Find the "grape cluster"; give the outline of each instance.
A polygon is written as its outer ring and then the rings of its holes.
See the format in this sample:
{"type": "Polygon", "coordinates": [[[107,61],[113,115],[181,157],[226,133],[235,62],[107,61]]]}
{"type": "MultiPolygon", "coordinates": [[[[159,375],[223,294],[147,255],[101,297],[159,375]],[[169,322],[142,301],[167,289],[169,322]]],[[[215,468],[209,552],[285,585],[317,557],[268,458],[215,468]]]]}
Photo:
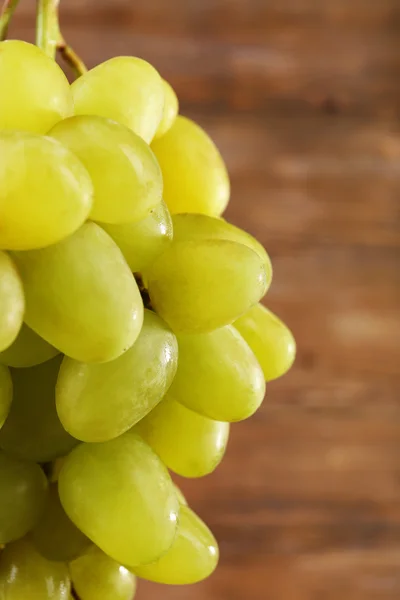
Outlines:
{"type": "Polygon", "coordinates": [[[0,600],[69,600],[71,593],[83,600],[132,600],[137,577],[168,584],[190,584],[210,576],[218,563],[218,547],[211,531],[187,505],[168,472],[191,478],[209,474],[219,465],[227,446],[230,423],[248,418],[258,409],[265,395],[265,382],[283,375],[293,362],[296,347],[289,329],[259,302],[271,284],[271,264],[265,249],[252,237],[220,217],[229,199],[229,180],[222,158],[208,135],[192,121],[178,114],[177,95],[150,64],[136,57],[119,57],[103,62],[70,85],[59,66],[36,46],[20,41],[0,42],[0,548],[0,600]]]}

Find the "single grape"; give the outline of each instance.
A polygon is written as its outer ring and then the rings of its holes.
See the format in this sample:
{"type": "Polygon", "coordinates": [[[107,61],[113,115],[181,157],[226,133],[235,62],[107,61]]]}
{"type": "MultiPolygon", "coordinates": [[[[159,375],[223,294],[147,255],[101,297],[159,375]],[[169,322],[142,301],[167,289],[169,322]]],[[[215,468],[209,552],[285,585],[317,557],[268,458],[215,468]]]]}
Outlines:
{"type": "Polygon", "coordinates": [[[147,144],[141,138],[126,127],[103,117],[86,115],[72,117],[57,124],[49,134],[71,150],[81,161],[90,175],[94,188],[94,202],[90,215],[93,220],[115,223],[135,222],[145,218],[161,201],[163,184],[161,170],[153,153],[147,144]]]}
{"type": "Polygon", "coordinates": [[[12,403],[10,412],[3,427],[0,431],[0,447],[9,454],[19,458],[36,462],[47,462],[65,454],[77,445],[78,441],[69,435],[64,429],[57,415],[55,403],[55,387],[62,357],[57,357],[49,361],[37,366],[25,369],[11,369],[14,390],[12,403]]]}
{"type": "Polygon", "coordinates": [[[115,57],[100,64],[78,79],[72,84],[71,88],[73,95],[76,115],[97,115],[114,120],[130,128],[148,143],[152,140],[162,118],[164,103],[164,87],[161,78],[156,70],[147,62],[137,57],[115,57]]]}
{"type": "Polygon", "coordinates": [[[60,502],[57,485],[53,483],[49,488],[45,507],[42,515],[32,532],[32,539],[37,550],[46,558],[53,561],[70,561],[76,558],[85,552],[91,544],[90,540],[73,524],[66,514],[60,502]]]}
{"type": "MultiPolygon", "coordinates": [[[[56,122],[73,114],[73,100],[68,80],[59,66],[41,50],[37,46],[18,40],[0,42],[0,130],[5,129],[23,130],[41,134],[46,133],[56,122]]],[[[23,171],[20,164],[18,171],[23,171]]]]}
{"type": "Polygon", "coordinates": [[[289,370],[294,361],[296,353],[296,342],[289,328],[275,315],[260,303],[252,308],[234,323],[234,326],[250,346],[261,366],[266,382],[282,376],[289,370]]]}
{"type": "Polygon", "coordinates": [[[154,452],[139,436],[130,431],[113,440],[103,443],[81,444],[67,456],[59,474],[59,491],[62,504],[70,519],[99,547],[107,554],[121,564],[132,566],[152,562],[168,550],[175,536],[179,511],[179,505],[171,479],[166,469],[154,452]]]}
{"type": "Polygon", "coordinates": [[[229,200],[230,186],[228,174],[222,158],[215,144],[204,130],[191,120],[184,117],[178,116],[169,130],[160,138],[153,141],[152,147],[162,170],[164,182],[164,198],[171,213],[202,213],[218,217],[225,209],[229,200]]]}
{"type": "Polygon", "coordinates": [[[248,345],[234,327],[227,326],[208,333],[189,335],[178,335],[179,359],[177,372],[170,389],[171,396],[188,408],[212,419],[231,422],[243,420],[251,416],[261,406],[265,393],[265,383],[262,370],[256,358],[248,345]]]}
{"type": "Polygon", "coordinates": [[[180,488],[175,484],[174,485],[175,491],[180,505],[182,505],[187,506],[188,504],[186,498],[180,488]]]}
{"type": "Polygon", "coordinates": [[[0,353],[0,363],[17,368],[23,368],[35,366],[49,360],[57,355],[59,351],[44,340],[25,324],[23,324],[14,342],[7,349],[0,353]]]}
{"type": "Polygon", "coordinates": [[[24,284],[27,306],[25,320],[30,327],[48,342],[67,355],[85,362],[100,362],[114,359],[132,346],[141,329],[143,316],[143,305],[137,285],[121,252],[111,238],[97,225],[89,222],[85,224],[73,235],[59,243],[45,249],[26,252],[15,252],[14,256],[24,284]]]}
{"type": "Polygon", "coordinates": [[[246,246],[234,242],[222,240],[197,240],[189,242],[175,242],[153,263],[145,274],[152,304],[155,309],[174,331],[192,333],[210,331],[231,323],[258,301],[266,293],[267,285],[265,268],[258,254],[246,246]]]}
{"type": "Polygon", "coordinates": [[[13,392],[13,388],[11,376],[9,370],[6,366],[0,365],[0,429],[1,429],[9,413],[10,407],[12,402],[13,392]]]}
{"type": "Polygon", "coordinates": [[[85,554],[69,564],[72,582],[77,593],[81,600],[133,600],[136,589],[136,578],[134,574],[105,554],[98,547],[92,546],[85,554]]]}
{"type": "Polygon", "coordinates": [[[23,536],[30,531],[39,518],[44,507],[47,489],[47,480],[39,465],[10,457],[0,450],[0,544],[7,544],[23,536]]]}
{"type": "Polygon", "coordinates": [[[133,223],[115,224],[108,224],[102,223],[101,225],[119,247],[123,254],[131,270],[135,273],[140,272],[149,267],[160,254],[168,247],[172,240],[173,232],[171,217],[166,204],[162,201],[157,207],[153,209],[147,217],[138,222],[133,223]]]}
{"type": "MultiPolygon", "coordinates": [[[[22,325],[25,307],[24,291],[20,277],[14,263],[7,253],[0,251],[0,352],[7,349],[13,343],[17,336],[22,325]]],[[[0,363],[2,357],[0,353],[0,363]]]]}
{"type": "Polygon", "coordinates": [[[125,432],[148,413],[162,399],[169,387],[175,374],[178,360],[178,349],[175,336],[160,318],[153,312],[145,310],[142,330],[135,344],[126,352],[114,361],[102,365],[82,363],[66,357],[63,361],[57,383],[56,398],[58,415],[66,430],[79,439],[88,442],[98,442],[110,440],[125,432]]]}
{"type": "Polygon", "coordinates": [[[2,131],[0,135],[0,186],[2,190],[2,201],[0,205],[0,220],[2,224],[0,231],[0,248],[15,250],[25,250],[39,248],[51,245],[67,237],[79,228],[88,216],[92,206],[93,189],[89,175],[83,165],[73,153],[56,140],[30,133],[2,131]]]}
{"type": "Polygon", "coordinates": [[[210,530],[200,518],[189,508],[181,505],[180,519],[177,535],[170,550],[155,563],[138,567],[132,569],[138,577],[160,583],[175,585],[193,584],[205,579],[210,576],[217,566],[219,555],[218,545],[210,530]]]}
{"type": "Polygon", "coordinates": [[[144,419],[138,423],[134,429],[153,449],[168,468],[179,475],[191,478],[201,477],[214,471],[221,461],[225,453],[229,435],[229,424],[209,419],[190,410],[174,400],[168,393],[164,400],[144,419]]]}
{"type": "Polygon", "coordinates": [[[68,567],[65,563],[50,562],[39,554],[30,540],[24,539],[7,546],[1,555],[0,566],[0,600],[69,600],[70,590],[70,583],[68,567]]]}
{"type": "Polygon", "coordinates": [[[155,135],[155,139],[163,136],[172,126],[176,118],[179,111],[179,103],[178,98],[173,88],[167,81],[163,79],[162,81],[164,89],[165,97],[163,113],[162,118],[155,135]]]}

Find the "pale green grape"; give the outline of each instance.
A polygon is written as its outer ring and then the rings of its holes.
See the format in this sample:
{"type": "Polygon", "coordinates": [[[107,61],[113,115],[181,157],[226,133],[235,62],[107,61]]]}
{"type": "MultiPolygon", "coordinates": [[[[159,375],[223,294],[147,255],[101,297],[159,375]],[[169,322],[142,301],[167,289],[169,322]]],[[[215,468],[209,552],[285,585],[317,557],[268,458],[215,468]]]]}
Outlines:
{"type": "Polygon", "coordinates": [[[163,174],[164,184],[164,198],[171,213],[203,213],[218,217],[225,209],[229,200],[230,186],[228,174],[222,158],[215,144],[204,130],[191,120],[184,117],[178,116],[169,130],[160,138],[153,141],[152,148],[158,160],[163,174]]]}
{"type": "Polygon", "coordinates": [[[47,489],[47,480],[41,468],[36,464],[13,458],[0,451],[0,544],[6,544],[23,536],[30,531],[40,517],[45,501],[47,489]]]}
{"type": "Polygon", "coordinates": [[[77,593],[81,600],[133,600],[136,589],[136,579],[134,574],[105,554],[100,549],[93,546],[82,556],[75,560],[69,565],[72,582],[77,593]]]}
{"type": "Polygon", "coordinates": [[[103,228],[112,238],[119,247],[123,254],[129,266],[134,273],[142,271],[150,265],[170,244],[173,236],[173,231],[171,218],[166,204],[162,201],[157,207],[153,209],[147,217],[138,222],[121,224],[101,224],[103,228]]]}
{"type": "Polygon", "coordinates": [[[145,310],[142,330],[136,342],[130,349],[117,359],[108,363],[99,365],[82,363],[66,357],[62,364],[57,384],[56,398],[58,415],[66,430],[79,439],[88,442],[101,442],[114,438],[123,433],[147,414],[163,398],[171,383],[176,371],[178,356],[178,350],[175,336],[160,318],[153,312],[145,310]]]}
{"type": "Polygon", "coordinates": [[[261,405],[265,392],[265,383],[262,370],[249,346],[233,326],[227,326],[208,333],[191,335],[178,335],[179,357],[178,368],[170,390],[172,397],[188,408],[212,419],[231,422],[243,420],[251,416],[261,405]]]}
{"type": "Polygon", "coordinates": [[[182,505],[187,506],[188,504],[186,498],[180,488],[175,484],[174,485],[175,491],[180,505],[182,505]]]}
{"type": "Polygon", "coordinates": [[[50,485],[45,507],[42,515],[32,532],[32,539],[36,547],[42,555],[49,560],[58,561],[69,561],[75,559],[86,551],[91,544],[90,540],[73,524],[66,514],[60,502],[57,484],[50,485]]]}
{"type": "Polygon", "coordinates": [[[259,301],[266,291],[267,285],[265,268],[262,260],[255,252],[246,246],[225,240],[196,240],[198,241],[172,243],[170,247],[154,262],[146,273],[149,292],[152,304],[161,317],[177,332],[201,332],[210,331],[230,323],[259,301]]]}
{"type": "Polygon", "coordinates": [[[85,362],[100,362],[114,359],[132,346],[140,332],[143,316],[143,305],[137,285],[121,252],[111,238],[97,225],[89,222],[85,224],[73,235],[59,243],[41,250],[13,253],[23,281],[27,305],[25,319],[28,325],[44,339],[67,355],[85,362]]]}
{"type": "MultiPolygon", "coordinates": [[[[46,133],[56,122],[73,114],[73,98],[67,79],[60,67],[50,58],[36,46],[22,41],[13,40],[0,43],[0,129],[12,129],[29,131],[42,134],[46,133]]],[[[18,171],[22,170],[20,165],[18,171]]]]}
{"type": "Polygon", "coordinates": [[[100,64],[75,81],[71,87],[74,100],[76,115],[97,115],[114,120],[130,128],[148,143],[152,140],[162,118],[164,103],[164,89],[162,80],[157,71],[148,63],[139,57],[115,57],[100,64]]]}
{"type": "Polygon", "coordinates": [[[15,340],[22,325],[23,318],[25,307],[24,293],[21,280],[16,268],[11,258],[4,252],[0,251],[0,352],[8,348],[15,340]]]}
{"type": "Polygon", "coordinates": [[[153,449],[168,468],[179,475],[190,478],[201,477],[214,471],[224,456],[229,436],[229,424],[224,422],[212,420],[194,412],[177,402],[168,393],[164,400],[144,419],[137,424],[134,431],[140,434],[153,449]]]}
{"type": "Polygon", "coordinates": [[[113,121],[97,116],[74,116],[57,124],[49,134],[71,150],[80,159],[90,175],[94,188],[94,202],[90,215],[93,220],[115,223],[136,222],[148,216],[149,212],[161,202],[163,185],[161,171],[153,152],[143,140],[129,129],[113,121]]]}
{"type": "Polygon", "coordinates": [[[37,366],[25,369],[11,369],[13,384],[13,400],[10,412],[3,427],[0,431],[0,447],[8,453],[19,458],[39,462],[47,462],[65,454],[77,445],[78,441],[70,436],[63,428],[57,415],[55,403],[55,387],[62,357],[57,357],[49,361],[37,366]]]}
{"type": "Polygon", "coordinates": [[[206,215],[186,213],[182,214],[173,215],[172,219],[174,232],[174,241],[178,242],[183,241],[188,241],[214,239],[226,240],[239,243],[249,247],[261,257],[265,267],[268,287],[272,278],[272,267],[270,259],[266,251],[260,243],[251,235],[221,218],[210,217],[206,215]]]}
{"type": "Polygon", "coordinates": [[[210,576],[217,566],[219,555],[218,545],[210,530],[196,514],[186,506],[181,506],[180,518],[177,535],[170,550],[155,563],[134,568],[133,571],[141,578],[156,582],[173,585],[193,584],[205,579],[210,576]]]}
{"type": "Polygon", "coordinates": [[[38,553],[31,541],[24,539],[7,546],[1,555],[0,566],[0,600],[69,600],[70,586],[68,567],[65,563],[51,562],[47,560],[38,553]]]}
{"type": "Polygon", "coordinates": [[[7,349],[0,353],[0,363],[13,367],[20,368],[30,367],[40,364],[49,360],[57,355],[59,351],[49,344],[39,336],[25,324],[23,324],[14,342],[7,349]]]}
{"type": "Polygon", "coordinates": [[[164,135],[172,126],[176,118],[179,111],[179,104],[177,96],[173,88],[167,81],[163,79],[162,83],[164,88],[165,97],[163,113],[162,118],[155,135],[155,139],[156,139],[164,135]]]}
{"type": "Polygon", "coordinates": [[[261,304],[258,304],[251,309],[235,322],[234,326],[240,333],[249,345],[260,364],[264,374],[265,380],[269,381],[280,377],[288,371],[292,365],[294,361],[296,353],[296,342],[289,328],[275,315],[261,304]]]}
{"type": "Polygon", "coordinates": [[[55,243],[68,236],[80,227],[88,216],[92,206],[93,189],[89,175],[83,165],[73,153],[56,140],[31,133],[13,132],[0,132],[0,187],[1,191],[0,214],[0,248],[15,250],[24,250],[44,247],[55,243]]]}
{"type": "Polygon", "coordinates": [[[6,366],[0,365],[0,429],[1,429],[9,413],[10,408],[12,400],[13,392],[13,388],[11,376],[9,370],[6,366]]]}
{"type": "Polygon", "coordinates": [[[59,474],[59,491],[62,504],[70,519],[99,547],[107,554],[121,564],[132,566],[152,562],[168,550],[173,541],[176,531],[179,509],[179,505],[171,479],[166,469],[154,452],[140,437],[130,431],[113,440],[102,443],[82,444],[73,450],[66,459],[59,474]]]}

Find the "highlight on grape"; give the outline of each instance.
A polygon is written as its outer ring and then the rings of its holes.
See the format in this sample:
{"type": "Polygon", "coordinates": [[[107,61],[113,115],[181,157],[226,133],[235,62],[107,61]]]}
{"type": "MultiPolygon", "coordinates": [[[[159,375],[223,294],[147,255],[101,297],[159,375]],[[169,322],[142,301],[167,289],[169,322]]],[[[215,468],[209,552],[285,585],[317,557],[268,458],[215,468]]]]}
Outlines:
{"type": "Polygon", "coordinates": [[[139,578],[166,584],[193,584],[210,576],[219,562],[218,544],[209,528],[189,506],[170,474],[196,479],[213,472],[225,456],[231,424],[248,418],[256,412],[264,399],[266,383],[287,373],[295,358],[295,340],[285,324],[260,303],[271,283],[272,271],[269,255],[256,239],[222,218],[230,196],[230,183],[224,161],[212,140],[199,125],[179,114],[178,98],[169,83],[144,59],[128,56],[114,57],[88,71],[63,38],[58,23],[58,0],[38,0],[37,45],[4,38],[19,0],[7,0],[0,19],[0,353],[0,600],[132,600],[139,578]],[[78,76],[71,85],[54,59],[58,50],[78,76]]]}

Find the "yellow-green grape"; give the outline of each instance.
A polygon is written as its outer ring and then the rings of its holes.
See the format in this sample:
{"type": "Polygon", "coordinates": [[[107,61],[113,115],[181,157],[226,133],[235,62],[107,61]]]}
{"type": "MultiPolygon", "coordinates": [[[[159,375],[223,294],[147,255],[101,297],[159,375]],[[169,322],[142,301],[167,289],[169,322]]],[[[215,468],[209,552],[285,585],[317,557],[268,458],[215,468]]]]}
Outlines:
{"type": "Polygon", "coordinates": [[[146,218],[134,223],[116,224],[108,224],[102,223],[101,225],[112,238],[119,247],[123,254],[130,268],[134,273],[141,272],[145,269],[168,247],[172,240],[173,232],[171,217],[166,204],[162,201],[156,208],[152,209],[150,213],[146,218]]]}
{"type": "Polygon", "coordinates": [[[105,554],[98,548],[93,546],[82,556],[70,563],[69,567],[73,586],[81,600],[133,600],[136,589],[136,578],[134,574],[105,554]]]}
{"type": "Polygon", "coordinates": [[[148,63],[138,57],[115,57],[100,64],[78,79],[71,85],[75,107],[75,113],[79,115],[97,115],[114,120],[130,128],[148,143],[152,140],[162,118],[164,103],[164,88],[160,74],[148,63]]]}
{"type": "Polygon", "coordinates": [[[102,365],[82,363],[66,357],[63,361],[57,383],[56,398],[58,414],[63,425],[74,437],[87,442],[100,442],[112,439],[125,432],[148,413],[163,397],[170,386],[176,371],[178,356],[178,349],[175,336],[160,318],[153,312],[145,310],[142,330],[135,344],[126,352],[114,361],[102,365]]]}
{"type": "Polygon", "coordinates": [[[272,277],[272,267],[270,259],[264,247],[251,235],[221,218],[210,217],[206,215],[186,213],[172,216],[174,236],[174,242],[214,239],[226,240],[239,243],[249,247],[260,256],[265,266],[268,285],[270,284],[272,277]]]}
{"type": "Polygon", "coordinates": [[[150,267],[146,274],[149,292],[153,307],[174,331],[192,333],[210,331],[231,323],[257,302],[265,294],[267,287],[265,267],[259,255],[245,245],[223,240],[197,240],[197,241],[173,243],[150,267]]]}
{"type": "Polygon", "coordinates": [[[57,415],[55,403],[55,387],[62,357],[57,357],[49,361],[37,366],[25,369],[11,369],[13,384],[13,400],[9,414],[3,427],[0,431],[0,447],[9,454],[19,458],[39,462],[47,462],[65,454],[77,445],[78,441],[70,436],[63,428],[57,415]]]}
{"type": "MultiPolygon", "coordinates": [[[[41,134],[46,133],[56,122],[73,114],[73,99],[68,80],[59,66],[41,50],[37,46],[22,41],[13,40],[0,43],[0,130],[5,129],[23,130],[41,134]]],[[[23,171],[21,163],[18,171],[23,171]]]]}
{"type": "Polygon", "coordinates": [[[23,539],[7,546],[1,555],[0,566],[0,600],[69,600],[70,590],[70,582],[67,563],[52,562],[41,556],[29,539],[23,539]]]}
{"type": "Polygon", "coordinates": [[[194,412],[177,402],[168,393],[166,398],[144,419],[137,424],[134,430],[142,436],[169,469],[181,476],[191,478],[201,477],[214,471],[221,461],[225,452],[229,435],[229,424],[224,422],[212,420],[194,412]]]}
{"type": "Polygon", "coordinates": [[[31,133],[13,132],[0,132],[0,223],[0,248],[15,250],[25,250],[45,247],[55,243],[68,236],[78,229],[87,218],[92,206],[93,187],[89,176],[83,165],[73,153],[56,140],[31,133]]]}
{"type": "Polygon", "coordinates": [[[171,213],[201,213],[216,216],[220,216],[225,209],[229,200],[230,186],[228,174],[222,158],[215,144],[204,130],[191,120],[179,115],[170,129],[160,138],[153,141],[152,148],[157,158],[162,170],[164,182],[164,198],[171,213]]]}
{"type": "MultiPolygon", "coordinates": [[[[13,343],[17,336],[22,325],[25,307],[24,293],[21,280],[17,270],[11,258],[4,252],[0,251],[0,352],[6,349],[13,343]]],[[[1,191],[0,193],[0,203],[1,201],[1,191]]]]}
{"type": "Polygon", "coordinates": [[[174,485],[175,491],[180,505],[187,506],[188,504],[187,500],[180,488],[175,484],[174,485]]]}
{"type": "Polygon", "coordinates": [[[66,514],[60,502],[57,484],[50,485],[44,510],[40,519],[32,531],[32,539],[38,551],[46,558],[53,561],[70,561],[78,557],[86,551],[91,544],[90,540],[75,526],[66,514]]]}
{"type": "Polygon", "coordinates": [[[177,372],[170,389],[171,396],[188,408],[212,419],[233,422],[248,418],[259,408],[265,396],[265,383],[262,370],[252,350],[234,327],[227,326],[208,333],[191,335],[178,335],[179,359],[177,372]]]}
{"type": "Polygon", "coordinates": [[[0,450],[0,544],[7,544],[23,536],[31,530],[41,515],[45,503],[47,488],[47,480],[39,465],[10,457],[0,450]]]}
{"type": "Polygon", "coordinates": [[[239,319],[234,324],[235,327],[250,346],[260,364],[264,374],[265,380],[268,381],[278,378],[285,374],[290,368],[294,361],[296,353],[296,342],[289,328],[274,314],[262,305],[258,304],[248,311],[239,319]]]}
{"type": "Polygon", "coordinates": [[[154,452],[139,436],[129,431],[116,439],[103,443],[81,444],[68,455],[59,474],[59,491],[62,504],[70,519],[99,547],[107,554],[121,564],[131,566],[153,562],[169,549],[175,536],[179,511],[179,505],[171,479],[166,469],[154,452]]]}
{"type": "Polygon", "coordinates": [[[219,557],[218,545],[212,533],[202,520],[189,508],[185,506],[181,506],[180,518],[177,535],[170,550],[155,563],[134,568],[133,570],[138,577],[155,582],[173,585],[193,584],[203,580],[210,576],[217,566],[219,557]]]}
{"type": "Polygon", "coordinates": [[[93,220],[110,223],[136,222],[146,217],[152,209],[160,203],[162,196],[162,174],[156,158],[147,144],[127,127],[103,117],[86,115],[72,117],[57,124],[49,134],[71,150],[81,161],[90,175],[94,188],[94,202],[90,215],[93,220]]]}
{"type": "Polygon", "coordinates": [[[155,139],[156,139],[164,135],[172,126],[176,118],[179,111],[179,104],[177,96],[173,88],[167,81],[162,79],[163,84],[165,96],[164,106],[162,118],[155,135],[155,139]]]}
{"type": "Polygon", "coordinates": [[[12,400],[13,392],[13,388],[11,376],[9,370],[6,366],[0,365],[0,429],[1,429],[9,413],[10,408],[12,400]]]}
{"type": "Polygon", "coordinates": [[[60,243],[41,250],[13,253],[23,281],[27,304],[25,320],[34,331],[65,354],[83,362],[101,362],[114,359],[132,346],[141,329],[143,316],[143,304],[137,285],[121,252],[111,238],[97,225],[89,222],[85,224],[74,234],[60,243]]]}
{"type": "Polygon", "coordinates": [[[23,324],[15,340],[7,349],[0,353],[0,363],[11,367],[20,368],[32,367],[47,361],[56,356],[60,352],[49,344],[25,324],[23,324]]]}

